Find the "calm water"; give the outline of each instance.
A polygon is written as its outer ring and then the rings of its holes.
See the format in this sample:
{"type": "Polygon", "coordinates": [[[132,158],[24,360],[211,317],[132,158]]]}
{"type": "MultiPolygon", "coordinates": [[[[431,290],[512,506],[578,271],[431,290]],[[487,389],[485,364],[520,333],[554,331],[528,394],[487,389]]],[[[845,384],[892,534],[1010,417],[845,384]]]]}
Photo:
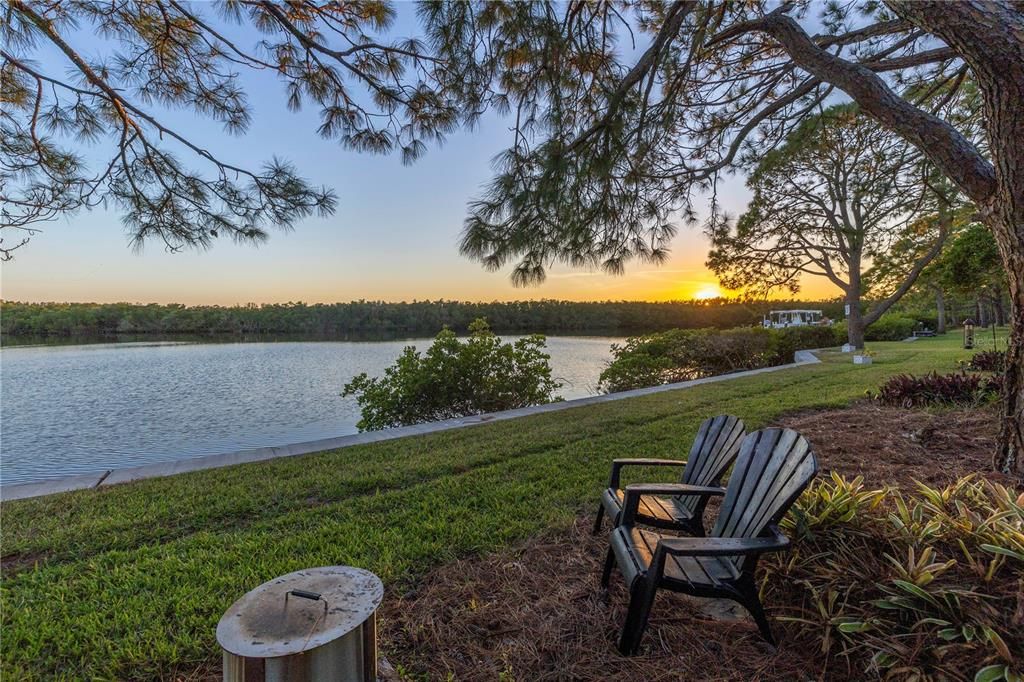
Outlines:
{"type": "MultiPolygon", "coordinates": [[[[367,342],[124,343],[4,348],[0,355],[0,479],[4,485],[266,446],[281,445],[355,433],[359,414],[355,400],[338,396],[344,384],[360,371],[379,376],[407,344],[426,349],[429,339],[367,342]]],[[[610,356],[609,345],[621,339],[606,337],[548,337],[553,373],[564,385],[559,394],[568,399],[594,394],[599,373],[610,356]]]]}

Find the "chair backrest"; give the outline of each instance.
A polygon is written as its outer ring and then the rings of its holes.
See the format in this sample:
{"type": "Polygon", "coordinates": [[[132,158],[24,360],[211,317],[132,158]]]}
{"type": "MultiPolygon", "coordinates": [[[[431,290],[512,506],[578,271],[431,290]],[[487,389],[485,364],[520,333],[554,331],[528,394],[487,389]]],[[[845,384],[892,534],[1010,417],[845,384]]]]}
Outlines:
{"type": "MultiPolygon", "coordinates": [[[[745,432],[745,425],[741,419],[730,415],[720,415],[705,420],[699,428],[681,477],[681,482],[689,485],[706,486],[718,485],[722,476],[736,458],[745,432]]],[[[693,513],[702,500],[699,496],[688,495],[675,498],[676,506],[693,513]]]]}
{"type": "MultiPolygon", "coordinates": [[[[716,524],[710,533],[711,537],[753,538],[759,536],[769,523],[777,523],[817,473],[817,461],[807,440],[797,432],[789,429],[769,428],[750,433],[742,442],[739,455],[729,481],[716,524]]],[[[733,558],[738,567],[743,563],[739,558],[733,558]]]]}

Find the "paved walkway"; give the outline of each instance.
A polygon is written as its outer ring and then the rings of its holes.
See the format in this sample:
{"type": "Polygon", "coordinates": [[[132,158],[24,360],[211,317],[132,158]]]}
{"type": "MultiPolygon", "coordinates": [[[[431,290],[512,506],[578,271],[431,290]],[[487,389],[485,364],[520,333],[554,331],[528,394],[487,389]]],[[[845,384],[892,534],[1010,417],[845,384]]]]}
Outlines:
{"type": "Polygon", "coordinates": [[[367,432],[282,446],[260,448],[98,472],[94,474],[77,475],[37,482],[4,486],[0,490],[0,500],[9,501],[89,488],[95,488],[149,478],[168,476],[189,472],[337,449],[357,445],[472,426],[549,412],[554,412],[607,402],[742,378],[820,362],[813,351],[797,351],[793,363],[676,383],[499,412],[383,430],[367,432]]]}

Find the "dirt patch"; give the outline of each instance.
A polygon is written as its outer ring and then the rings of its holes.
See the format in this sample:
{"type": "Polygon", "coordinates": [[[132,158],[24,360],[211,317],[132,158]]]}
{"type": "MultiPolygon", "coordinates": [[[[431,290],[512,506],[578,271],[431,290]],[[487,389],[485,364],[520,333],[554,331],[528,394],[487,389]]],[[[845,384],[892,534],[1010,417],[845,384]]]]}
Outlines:
{"type": "Polygon", "coordinates": [[[822,476],[834,470],[845,476],[863,475],[868,486],[875,487],[888,484],[911,488],[917,480],[932,486],[943,486],[969,473],[986,472],[986,476],[1003,481],[999,475],[989,471],[998,433],[999,415],[997,406],[935,410],[907,409],[882,406],[869,401],[861,401],[847,408],[794,413],[781,418],[775,425],[795,429],[809,439],[818,457],[822,476]]]}
{"type": "Polygon", "coordinates": [[[38,564],[43,562],[50,556],[48,552],[40,551],[36,552],[14,553],[3,556],[0,560],[0,574],[8,578],[17,573],[23,570],[31,569],[38,564]]]}
{"type": "MultiPolygon", "coordinates": [[[[613,680],[811,680],[825,674],[820,653],[798,643],[797,626],[783,620],[772,623],[781,645],[777,653],[766,648],[749,619],[725,620],[709,618],[700,600],[660,591],[639,656],[622,658],[614,648],[629,596],[617,573],[607,594],[597,585],[608,538],[589,536],[590,516],[582,516],[570,529],[541,535],[518,547],[492,555],[462,560],[438,568],[423,579],[415,592],[385,600],[382,616],[382,647],[388,658],[407,674],[431,679],[484,680],[613,680]]],[[[824,476],[834,470],[846,476],[863,475],[868,486],[894,485],[911,488],[917,480],[938,487],[974,471],[1001,480],[1002,476],[987,472],[998,429],[996,408],[931,411],[889,408],[864,401],[844,409],[794,413],[777,423],[803,432],[814,445],[824,476]]],[[[862,679],[862,671],[852,670],[845,677],[832,666],[827,679],[862,679]]]]}

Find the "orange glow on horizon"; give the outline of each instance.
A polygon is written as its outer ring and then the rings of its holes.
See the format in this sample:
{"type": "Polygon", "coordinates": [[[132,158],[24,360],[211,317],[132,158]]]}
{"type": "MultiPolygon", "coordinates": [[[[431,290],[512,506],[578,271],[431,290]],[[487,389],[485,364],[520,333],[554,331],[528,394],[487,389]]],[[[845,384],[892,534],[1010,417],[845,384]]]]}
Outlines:
{"type": "MultiPolygon", "coordinates": [[[[577,301],[702,301],[740,296],[743,292],[723,288],[699,260],[704,250],[697,248],[660,267],[632,267],[622,276],[557,267],[542,285],[523,288],[512,287],[507,272],[485,272],[474,263],[460,259],[447,263],[410,259],[398,266],[338,268],[332,258],[301,253],[302,268],[278,266],[271,250],[247,251],[224,250],[201,254],[170,255],[148,251],[145,257],[134,255],[121,261],[116,251],[103,268],[83,259],[66,261],[58,274],[30,268],[39,263],[28,257],[3,267],[2,298],[9,301],[176,303],[188,305],[237,305],[302,301],[308,304],[344,302],[363,299],[393,302],[418,300],[511,301],[547,299],[577,301]]],[[[768,298],[775,300],[818,300],[836,298],[841,293],[824,278],[804,277],[799,294],[776,290],[768,298]]]]}
{"type": "Polygon", "coordinates": [[[693,294],[692,297],[695,300],[707,300],[721,297],[724,295],[718,285],[713,283],[709,283],[700,286],[693,294]]]}

